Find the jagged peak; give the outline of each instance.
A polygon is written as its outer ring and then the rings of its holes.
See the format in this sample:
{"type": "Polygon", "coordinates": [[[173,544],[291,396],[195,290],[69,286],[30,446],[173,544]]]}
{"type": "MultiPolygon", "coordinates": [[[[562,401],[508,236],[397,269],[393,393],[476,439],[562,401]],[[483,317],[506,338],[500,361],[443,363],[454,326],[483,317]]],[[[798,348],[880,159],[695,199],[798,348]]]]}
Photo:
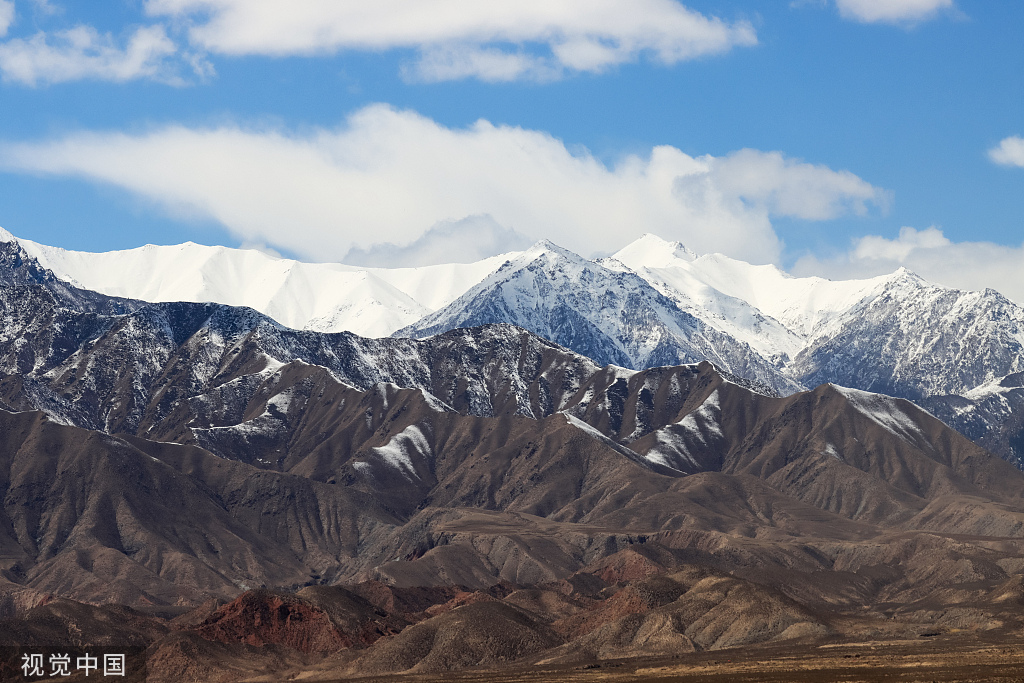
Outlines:
{"type": "Polygon", "coordinates": [[[919,275],[904,266],[900,266],[892,275],[893,279],[905,279],[924,280],[919,275]]]}
{"type": "Polygon", "coordinates": [[[534,260],[537,256],[545,254],[554,254],[576,260],[585,260],[584,258],[572,251],[558,245],[547,239],[541,239],[522,252],[520,258],[525,258],[529,260],[534,260]]]}
{"type": "Polygon", "coordinates": [[[945,289],[950,289],[927,280],[905,266],[902,266],[888,276],[883,276],[882,280],[887,285],[901,285],[917,287],[929,287],[945,289]]]}
{"type": "Polygon", "coordinates": [[[18,238],[4,228],[0,227],[0,242],[19,242],[18,238]]]}
{"type": "Polygon", "coordinates": [[[562,247],[546,239],[542,239],[524,251],[504,263],[504,265],[479,284],[483,285],[496,277],[504,276],[521,270],[539,262],[564,262],[580,268],[584,268],[595,265],[591,261],[570,250],[562,247]]]}

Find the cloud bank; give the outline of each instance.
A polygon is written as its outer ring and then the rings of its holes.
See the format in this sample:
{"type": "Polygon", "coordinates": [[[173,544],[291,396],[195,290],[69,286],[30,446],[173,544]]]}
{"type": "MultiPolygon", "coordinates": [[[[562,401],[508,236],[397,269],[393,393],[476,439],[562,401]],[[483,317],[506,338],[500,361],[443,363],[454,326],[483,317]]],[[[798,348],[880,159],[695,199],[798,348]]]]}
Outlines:
{"type": "Polygon", "coordinates": [[[494,255],[527,249],[532,243],[531,239],[499,224],[487,215],[467,217],[458,221],[444,221],[432,227],[410,244],[403,246],[387,243],[376,244],[367,249],[356,248],[349,251],[342,262],[353,265],[392,268],[403,267],[413,267],[446,263],[472,263],[494,255]]]}
{"type": "Polygon", "coordinates": [[[15,15],[15,9],[13,0],[0,0],[0,37],[5,36],[9,28],[14,21],[15,15]]]}
{"type": "Polygon", "coordinates": [[[853,174],[785,157],[780,153],[744,149],[724,157],[692,157],[671,146],[655,146],[647,156],[629,156],[609,167],[586,151],[569,151],[563,142],[543,132],[479,121],[464,129],[450,129],[416,113],[373,104],[354,113],[339,128],[302,134],[231,127],[204,129],[169,126],[145,134],[81,133],[50,141],[0,146],[0,166],[18,171],[83,178],[120,187],[175,212],[217,220],[241,240],[271,244],[316,260],[340,260],[352,248],[368,250],[376,243],[412,244],[434,224],[487,214],[502,225],[532,239],[547,238],[585,255],[612,251],[649,230],[686,243],[698,251],[717,251],[756,262],[777,260],[781,246],[770,222],[776,216],[823,220],[887,205],[889,195],[853,174]]]}
{"type": "MultiPolygon", "coordinates": [[[[40,32],[28,38],[12,39],[0,45],[0,72],[4,81],[15,82],[30,86],[87,79],[121,82],[142,78],[172,82],[176,80],[165,60],[179,51],[162,26],[137,28],[128,39],[125,47],[121,48],[110,34],[101,34],[90,26],[78,26],[71,29],[50,34],[40,32]]],[[[3,6],[0,4],[0,28],[3,22],[3,6]]]]}
{"type": "Polygon", "coordinates": [[[1002,140],[999,145],[988,152],[989,158],[995,163],[1007,166],[1015,166],[1024,168],[1024,138],[1017,136],[1011,136],[1002,140]]]}
{"type": "Polygon", "coordinates": [[[1024,246],[1007,246],[986,242],[952,242],[935,226],[922,230],[906,227],[901,228],[898,238],[890,239],[879,236],[866,236],[856,240],[850,253],[831,259],[820,259],[814,256],[807,256],[799,260],[791,271],[796,275],[818,275],[835,279],[844,279],[868,277],[890,273],[903,265],[929,281],[964,290],[980,290],[991,288],[1024,305],[1024,246]]]}
{"type": "Polygon", "coordinates": [[[646,56],[665,65],[756,44],[756,34],[749,22],[731,23],[690,10],[675,0],[517,0],[513,2],[481,2],[477,0],[381,0],[366,3],[358,0],[146,0],[145,9],[151,15],[192,23],[189,33],[191,44],[212,52],[229,55],[309,55],[351,50],[415,49],[420,55],[404,72],[412,79],[434,81],[473,77],[488,81],[506,81],[523,78],[550,80],[566,72],[596,72],[646,56]]]}
{"type": "Polygon", "coordinates": [[[864,23],[880,23],[899,24],[914,23],[933,18],[943,11],[954,9],[954,0],[836,0],[836,4],[842,17],[864,23]]]}

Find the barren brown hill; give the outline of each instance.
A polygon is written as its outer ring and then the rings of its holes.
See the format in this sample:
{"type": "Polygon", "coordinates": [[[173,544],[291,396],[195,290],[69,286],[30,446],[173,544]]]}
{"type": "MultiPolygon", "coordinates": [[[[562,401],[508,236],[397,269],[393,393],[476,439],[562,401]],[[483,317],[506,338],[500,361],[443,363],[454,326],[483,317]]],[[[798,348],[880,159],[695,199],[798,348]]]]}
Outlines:
{"type": "Polygon", "coordinates": [[[667,576],[658,576],[631,583],[608,599],[590,609],[555,623],[554,628],[571,640],[568,644],[545,654],[545,662],[587,661],[721,649],[780,639],[827,635],[831,629],[819,616],[777,591],[700,567],[688,567],[667,576]]]}
{"type": "Polygon", "coordinates": [[[528,612],[506,602],[491,599],[471,603],[412,626],[393,638],[378,643],[337,672],[350,675],[365,675],[404,672],[412,673],[456,670],[476,666],[498,666],[538,654],[561,644],[564,639],[528,612]]]}
{"type": "Polygon", "coordinates": [[[1024,528],[1022,475],[907,402],[831,387],[783,398],[764,396],[722,377],[709,364],[661,369],[617,378],[614,369],[594,375],[549,418],[463,416],[423,391],[381,384],[366,392],[341,383],[325,369],[296,361],[267,374],[233,425],[189,430],[214,436],[220,456],[200,447],[105,435],[56,424],[35,412],[0,415],[7,437],[0,450],[6,499],[3,545],[10,581],[64,596],[129,603],[201,601],[212,595],[231,598],[240,587],[284,587],[375,578],[400,586],[461,585],[483,587],[503,580],[526,586],[561,580],[602,557],[635,544],[650,543],[676,559],[727,557],[730,570],[758,565],[811,572],[873,562],[899,544],[866,551],[873,539],[903,531],[1005,538],[1009,548],[1024,528]],[[646,392],[662,397],[641,421],[646,392]]]}
{"type": "Polygon", "coordinates": [[[57,599],[45,605],[38,606],[23,612],[16,617],[0,621],[0,646],[12,647],[65,645],[70,646],[104,646],[145,647],[168,633],[169,629],[164,620],[121,605],[95,606],[64,599],[57,599]]]}

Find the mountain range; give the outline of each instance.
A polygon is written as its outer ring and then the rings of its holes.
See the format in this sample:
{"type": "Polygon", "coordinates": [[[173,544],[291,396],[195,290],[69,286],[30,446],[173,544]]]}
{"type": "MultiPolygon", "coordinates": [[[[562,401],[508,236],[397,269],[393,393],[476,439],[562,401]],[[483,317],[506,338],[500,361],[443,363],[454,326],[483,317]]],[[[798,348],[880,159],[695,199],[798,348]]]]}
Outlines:
{"type": "Polygon", "coordinates": [[[85,290],[128,299],[162,302],[213,302],[251,307],[290,327],[310,331],[421,338],[457,328],[502,322],[523,328],[596,361],[636,370],[708,360],[724,371],[752,381],[781,396],[829,383],[911,399],[1002,457],[1021,466],[1024,461],[1024,434],[1013,392],[998,391],[1023,370],[1024,308],[994,291],[966,292],[931,284],[905,269],[873,279],[842,281],[793,277],[771,265],[753,265],[716,254],[698,256],[681,245],[648,234],[610,257],[592,261],[547,242],[475,263],[391,269],[303,263],[252,251],[190,244],[102,253],[72,252],[17,239],[5,232],[2,237],[54,277],[85,290]]]}
{"type": "Polygon", "coordinates": [[[997,294],[949,293],[905,272],[857,284],[787,278],[771,268],[697,256],[648,237],[612,259],[592,262],[545,242],[503,260],[466,290],[391,338],[291,328],[252,308],[205,302],[151,302],[93,291],[63,278],[16,240],[0,243],[0,646],[107,641],[144,646],[156,680],[239,679],[259,675],[319,679],[527,664],[596,666],[606,660],[778,643],[808,643],[980,633],[1013,639],[1024,629],[1024,474],[937,419],[943,405],[984,411],[1013,424],[997,407],[1020,392],[1019,376],[996,374],[1017,361],[996,353],[1013,332],[1015,309],[997,294]],[[827,382],[803,391],[793,368],[830,372],[907,387],[958,387],[968,380],[923,362],[922,345],[956,358],[973,357],[984,382],[958,394],[914,395],[915,401],[827,382]],[[756,308],[723,263],[747,276],[753,293],[779,292],[756,308]],[[692,272],[724,280],[712,289],[680,294],[692,272]],[[831,365],[829,353],[867,358],[871,349],[879,367],[831,365]],[[913,346],[914,330],[932,330],[913,346]]]}

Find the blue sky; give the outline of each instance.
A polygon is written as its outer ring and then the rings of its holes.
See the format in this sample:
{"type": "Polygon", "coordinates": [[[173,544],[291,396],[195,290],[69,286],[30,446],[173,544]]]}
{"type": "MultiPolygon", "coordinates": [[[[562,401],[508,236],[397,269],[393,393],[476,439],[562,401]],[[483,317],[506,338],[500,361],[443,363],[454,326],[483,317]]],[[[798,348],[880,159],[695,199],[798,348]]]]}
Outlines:
{"type": "Polygon", "coordinates": [[[260,245],[307,260],[342,260],[352,247],[385,263],[390,252],[405,263],[436,257],[439,242],[458,260],[546,237],[589,256],[609,253],[647,231],[705,250],[778,265],[797,273],[844,277],[874,275],[905,264],[930,279],[965,288],[993,287],[1024,300],[1024,96],[1024,3],[959,0],[686,0],[524,0],[514,3],[444,0],[349,2],[338,0],[112,0],[102,3],[29,0],[0,0],[0,225],[21,237],[68,248],[96,251],[189,240],[210,244],[260,245]]]}

